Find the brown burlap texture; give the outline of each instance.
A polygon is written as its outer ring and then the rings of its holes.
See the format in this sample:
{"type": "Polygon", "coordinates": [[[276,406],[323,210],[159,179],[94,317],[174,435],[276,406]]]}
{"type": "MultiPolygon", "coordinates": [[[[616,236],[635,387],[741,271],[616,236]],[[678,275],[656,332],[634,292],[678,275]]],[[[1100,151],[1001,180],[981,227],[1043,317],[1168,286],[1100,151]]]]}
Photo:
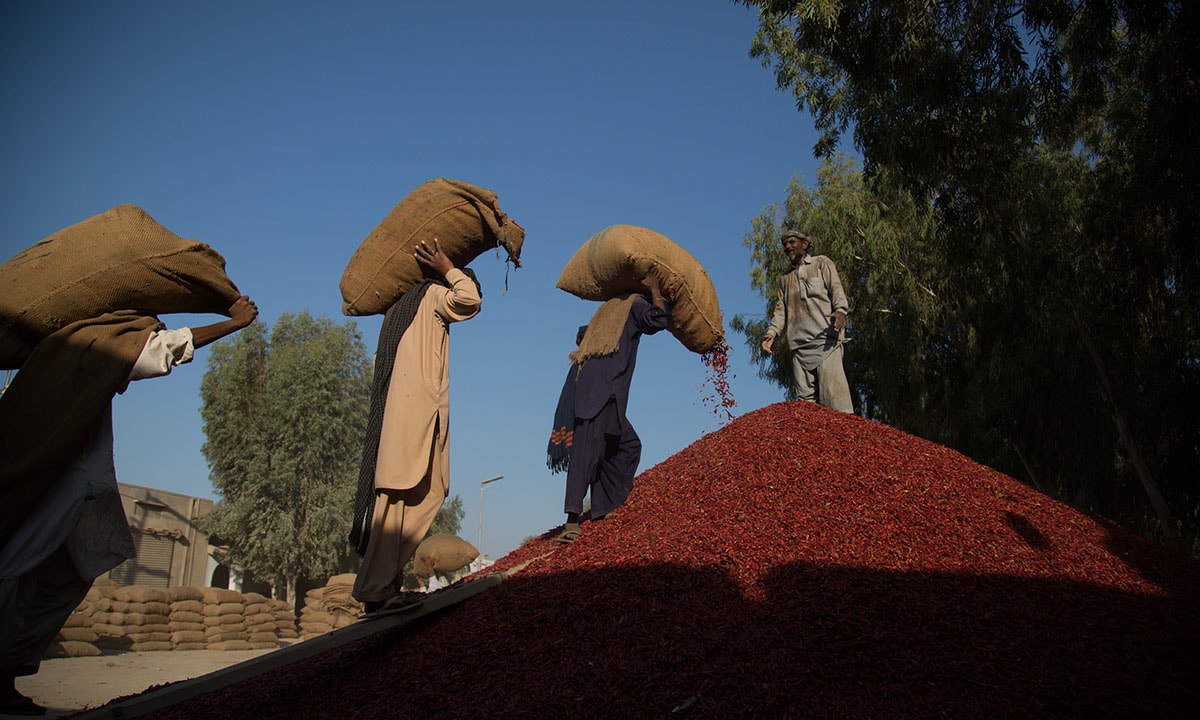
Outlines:
{"type": "Polygon", "coordinates": [[[64,469],[84,448],[115,394],[124,389],[130,371],[152,331],[161,325],[156,318],[129,311],[121,311],[71,323],[38,343],[0,399],[0,546],[6,543],[64,469]]]}
{"type": "Polygon", "coordinates": [[[634,301],[639,295],[631,292],[603,302],[586,325],[587,329],[577,348],[568,355],[572,364],[580,364],[590,358],[605,356],[617,351],[634,301]]]}
{"type": "Polygon", "coordinates": [[[468,565],[479,555],[479,551],[468,542],[452,534],[442,533],[429,536],[420,543],[414,554],[414,573],[423,578],[429,578],[435,573],[447,574],[458,570],[468,565]]]}
{"type": "Polygon", "coordinates": [[[0,368],[18,368],[40,340],[70,323],[116,311],[130,310],[146,316],[176,313],[225,313],[241,294],[225,272],[225,259],[203,242],[183,239],[166,229],[139,207],[127,203],[62,229],[8,260],[0,268],[0,368]]]}
{"type": "Polygon", "coordinates": [[[433,277],[433,271],[420,265],[414,257],[414,249],[423,240],[431,247],[435,238],[454,265],[461,268],[487,250],[502,247],[507,253],[507,260],[520,268],[520,254],[526,232],[500,209],[496,194],[490,190],[452,179],[439,178],[425,182],[402,199],[360,245],[349,260],[340,282],[344,314],[350,316],[382,314],[403,294],[427,277],[433,277]]]}
{"type": "Polygon", "coordinates": [[[583,299],[604,301],[630,292],[645,293],[646,289],[641,282],[653,264],[658,266],[664,296],[672,306],[672,317],[667,329],[689,350],[702,354],[714,348],[723,338],[722,316],[714,286],[706,271],[693,256],[672,240],[654,230],[632,225],[613,225],[594,235],[579,248],[564,268],[556,284],[558,288],[583,299]]]}

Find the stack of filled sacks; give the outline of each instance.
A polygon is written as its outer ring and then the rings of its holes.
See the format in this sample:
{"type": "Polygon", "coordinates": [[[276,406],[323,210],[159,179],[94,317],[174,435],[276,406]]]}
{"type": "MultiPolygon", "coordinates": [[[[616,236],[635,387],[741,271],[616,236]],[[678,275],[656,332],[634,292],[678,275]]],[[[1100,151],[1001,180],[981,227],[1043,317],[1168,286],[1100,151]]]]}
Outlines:
{"type": "Polygon", "coordinates": [[[297,618],[291,602],[276,599],[272,599],[268,601],[272,609],[278,638],[282,640],[291,640],[298,639],[299,635],[297,628],[297,618]]]}
{"type": "Polygon", "coordinates": [[[244,595],[245,605],[243,610],[247,641],[252,649],[265,649],[277,647],[279,638],[274,606],[270,599],[258,593],[248,593],[244,595]]]}
{"type": "Polygon", "coordinates": [[[102,652],[96,643],[100,638],[93,629],[97,609],[104,597],[102,588],[107,588],[109,599],[105,602],[111,605],[111,592],[116,584],[106,578],[97,581],[60,629],[54,641],[43,655],[48,658],[77,657],[99,656],[102,652]]]}
{"type": "Polygon", "coordinates": [[[248,641],[248,635],[246,631],[245,612],[246,601],[243,595],[237,591],[220,588],[205,588],[203,594],[203,610],[207,649],[220,650],[247,650],[252,649],[248,641]]]}
{"type": "Polygon", "coordinates": [[[324,587],[314,589],[306,593],[305,602],[299,621],[301,638],[306,639],[326,633],[338,628],[347,626],[356,622],[363,606],[351,596],[356,575],[352,573],[332,576],[324,587]]]}
{"type": "Polygon", "coordinates": [[[171,649],[170,612],[169,597],[166,590],[142,585],[116,587],[111,590],[111,598],[102,597],[96,607],[108,607],[107,612],[99,612],[94,615],[92,629],[98,636],[96,643],[100,648],[136,651],[158,651],[171,649]]]}
{"type": "Polygon", "coordinates": [[[198,650],[207,648],[207,639],[204,610],[204,591],[196,587],[176,587],[168,589],[168,593],[171,598],[169,620],[170,638],[173,650],[198,650]]]}
{"type": "MultiPolygon", "coordinates": [[[[177,587],[162,589],[140,586],[118,587],[110,579],[97,581],[64,625],[44,657],[71,657],[100,655],[102,650],[143,651],[216,649],[223,650],[271,649],[277,647],[280,639],[297,639],[296,617],[290,603],[254,593],[244,595],[233,590],[217,588],[177,587]]],[[[336,587],[334,597],[341,593],[336,587]]]]}

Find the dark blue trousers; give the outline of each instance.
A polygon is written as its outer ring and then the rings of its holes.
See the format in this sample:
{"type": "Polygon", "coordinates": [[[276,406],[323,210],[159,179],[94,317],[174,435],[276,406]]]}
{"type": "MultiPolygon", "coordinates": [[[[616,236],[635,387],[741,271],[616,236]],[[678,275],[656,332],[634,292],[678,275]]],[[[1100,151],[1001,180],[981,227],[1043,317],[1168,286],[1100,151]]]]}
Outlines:
{"type": "Polygon", "coordinates": [[[569,465],[567,475],[564,511],[568,513],[582,513],[584,498],[591,489],[591,514],[593,518],[603,517],[623,504],[632,489],[641,453],[641,441],[630,423],[620,414],[614,400],[610,400],[596,417],[589,419],[576,418],[569,465]]]}

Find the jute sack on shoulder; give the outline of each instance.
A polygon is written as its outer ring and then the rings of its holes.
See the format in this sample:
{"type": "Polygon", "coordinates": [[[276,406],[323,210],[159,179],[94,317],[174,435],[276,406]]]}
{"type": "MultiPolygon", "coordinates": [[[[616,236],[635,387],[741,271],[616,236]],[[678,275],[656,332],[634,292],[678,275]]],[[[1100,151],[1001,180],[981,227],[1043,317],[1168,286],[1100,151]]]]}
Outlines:
{"type": "Polygon", "coordinates": [[[205,243],[179,238],[138,207],[127,203],[53,233],[0,265],[0,368],[19,368],[37,342],[69,324],[115,311],[134,311],[143,315],[182,313],[225,313],[241,293],[226,274],[224,258],[205,243]]]}
{"type": "Polygon", "coordinates": [[[641,281],[653,265],[658,265],[664,297],[672,306],[672,317],[667,329],[689,350],[702,354],[714,348],[723,337],[722,315],[713,283],[701,264],[678,244],[656,231],[633,225],[613,225],[592,236],[579,248],[564,268],[556,284],[558,288],[586,300],[605,301],[629,292],[646,292],[641,281]]]}
{"type": "Polygon", "coordinates": [[[423,240],[432,248],[434,239],[456,267],[461,268],[487,250],[502,247],[507,253],[507,260],[520,268],[520,254],[526,232],[500,209],[496,194],[490,190],[452,179],[439,178],[425,182],[403,198],[360,245],[349,260],[340,282],[344,314],[350,316],[382,314],[402,295],[425,278],[434,276],[434,271],[419,264],[414,256],[415,247],[423,240]]]}

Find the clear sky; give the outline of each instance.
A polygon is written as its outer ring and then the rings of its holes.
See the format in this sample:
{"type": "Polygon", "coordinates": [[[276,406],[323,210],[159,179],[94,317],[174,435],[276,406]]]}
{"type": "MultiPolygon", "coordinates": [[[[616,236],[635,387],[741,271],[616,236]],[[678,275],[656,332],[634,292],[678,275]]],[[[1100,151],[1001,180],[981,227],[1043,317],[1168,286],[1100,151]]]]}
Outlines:
{"type": "MultiPolygon", "coordinates": [[[[229,274],[272,326],[281,313],[304,311],[356,325],[371,353],[381,319],[342,317],[338,280],[352,252],[399,200],[428,178],[451,177],[493,189],[503,209],[528,230],[521,269],[511,270],[489,252],[472,263],[485,290],[483,312],[451,330],[451,492],[464,500],[463,538],[478,542],[481,480],[504,476],[483,489],[482,551],[496,558],[563,521],[563,478],[545,467],[545,444],[576,331],[597,307],[554,287],[564,264],[588,237],[613,223],[644,225],[672,238],[701,261],[713,279],[725,316],[764,313],[764,304],[749,287],[750,255],[741,241],[764,206],[782,200],[790,177],[815,180],[812,122],[748,52],[757,23],[754,11],[724,0],[511,1],[431,3],[288,0],[191,3],[38,0],[0,4],[0,256],[5,259],[57,230],[123,203],[137,204],[174,233],[208,243],[225,256],[229,274]]],[[[137,383],[114,401],[116,471],[123,482],[216,499],[202,453],[199,386],[209,355],[204,349],[167,378],[137,383]]],[[[720,419],[703,401],[706,371],[699,358],[666,333],[643,339],[628,414],[643,441],[642,471],[720,427],[720,419]]],[[[783,400],[783,392],[758,378],[741,337],[730,334],[732,386],[740,414],[783,400]]],[[[207,324],[219,316],[163,316],[168,326],[207,324]]]]}

